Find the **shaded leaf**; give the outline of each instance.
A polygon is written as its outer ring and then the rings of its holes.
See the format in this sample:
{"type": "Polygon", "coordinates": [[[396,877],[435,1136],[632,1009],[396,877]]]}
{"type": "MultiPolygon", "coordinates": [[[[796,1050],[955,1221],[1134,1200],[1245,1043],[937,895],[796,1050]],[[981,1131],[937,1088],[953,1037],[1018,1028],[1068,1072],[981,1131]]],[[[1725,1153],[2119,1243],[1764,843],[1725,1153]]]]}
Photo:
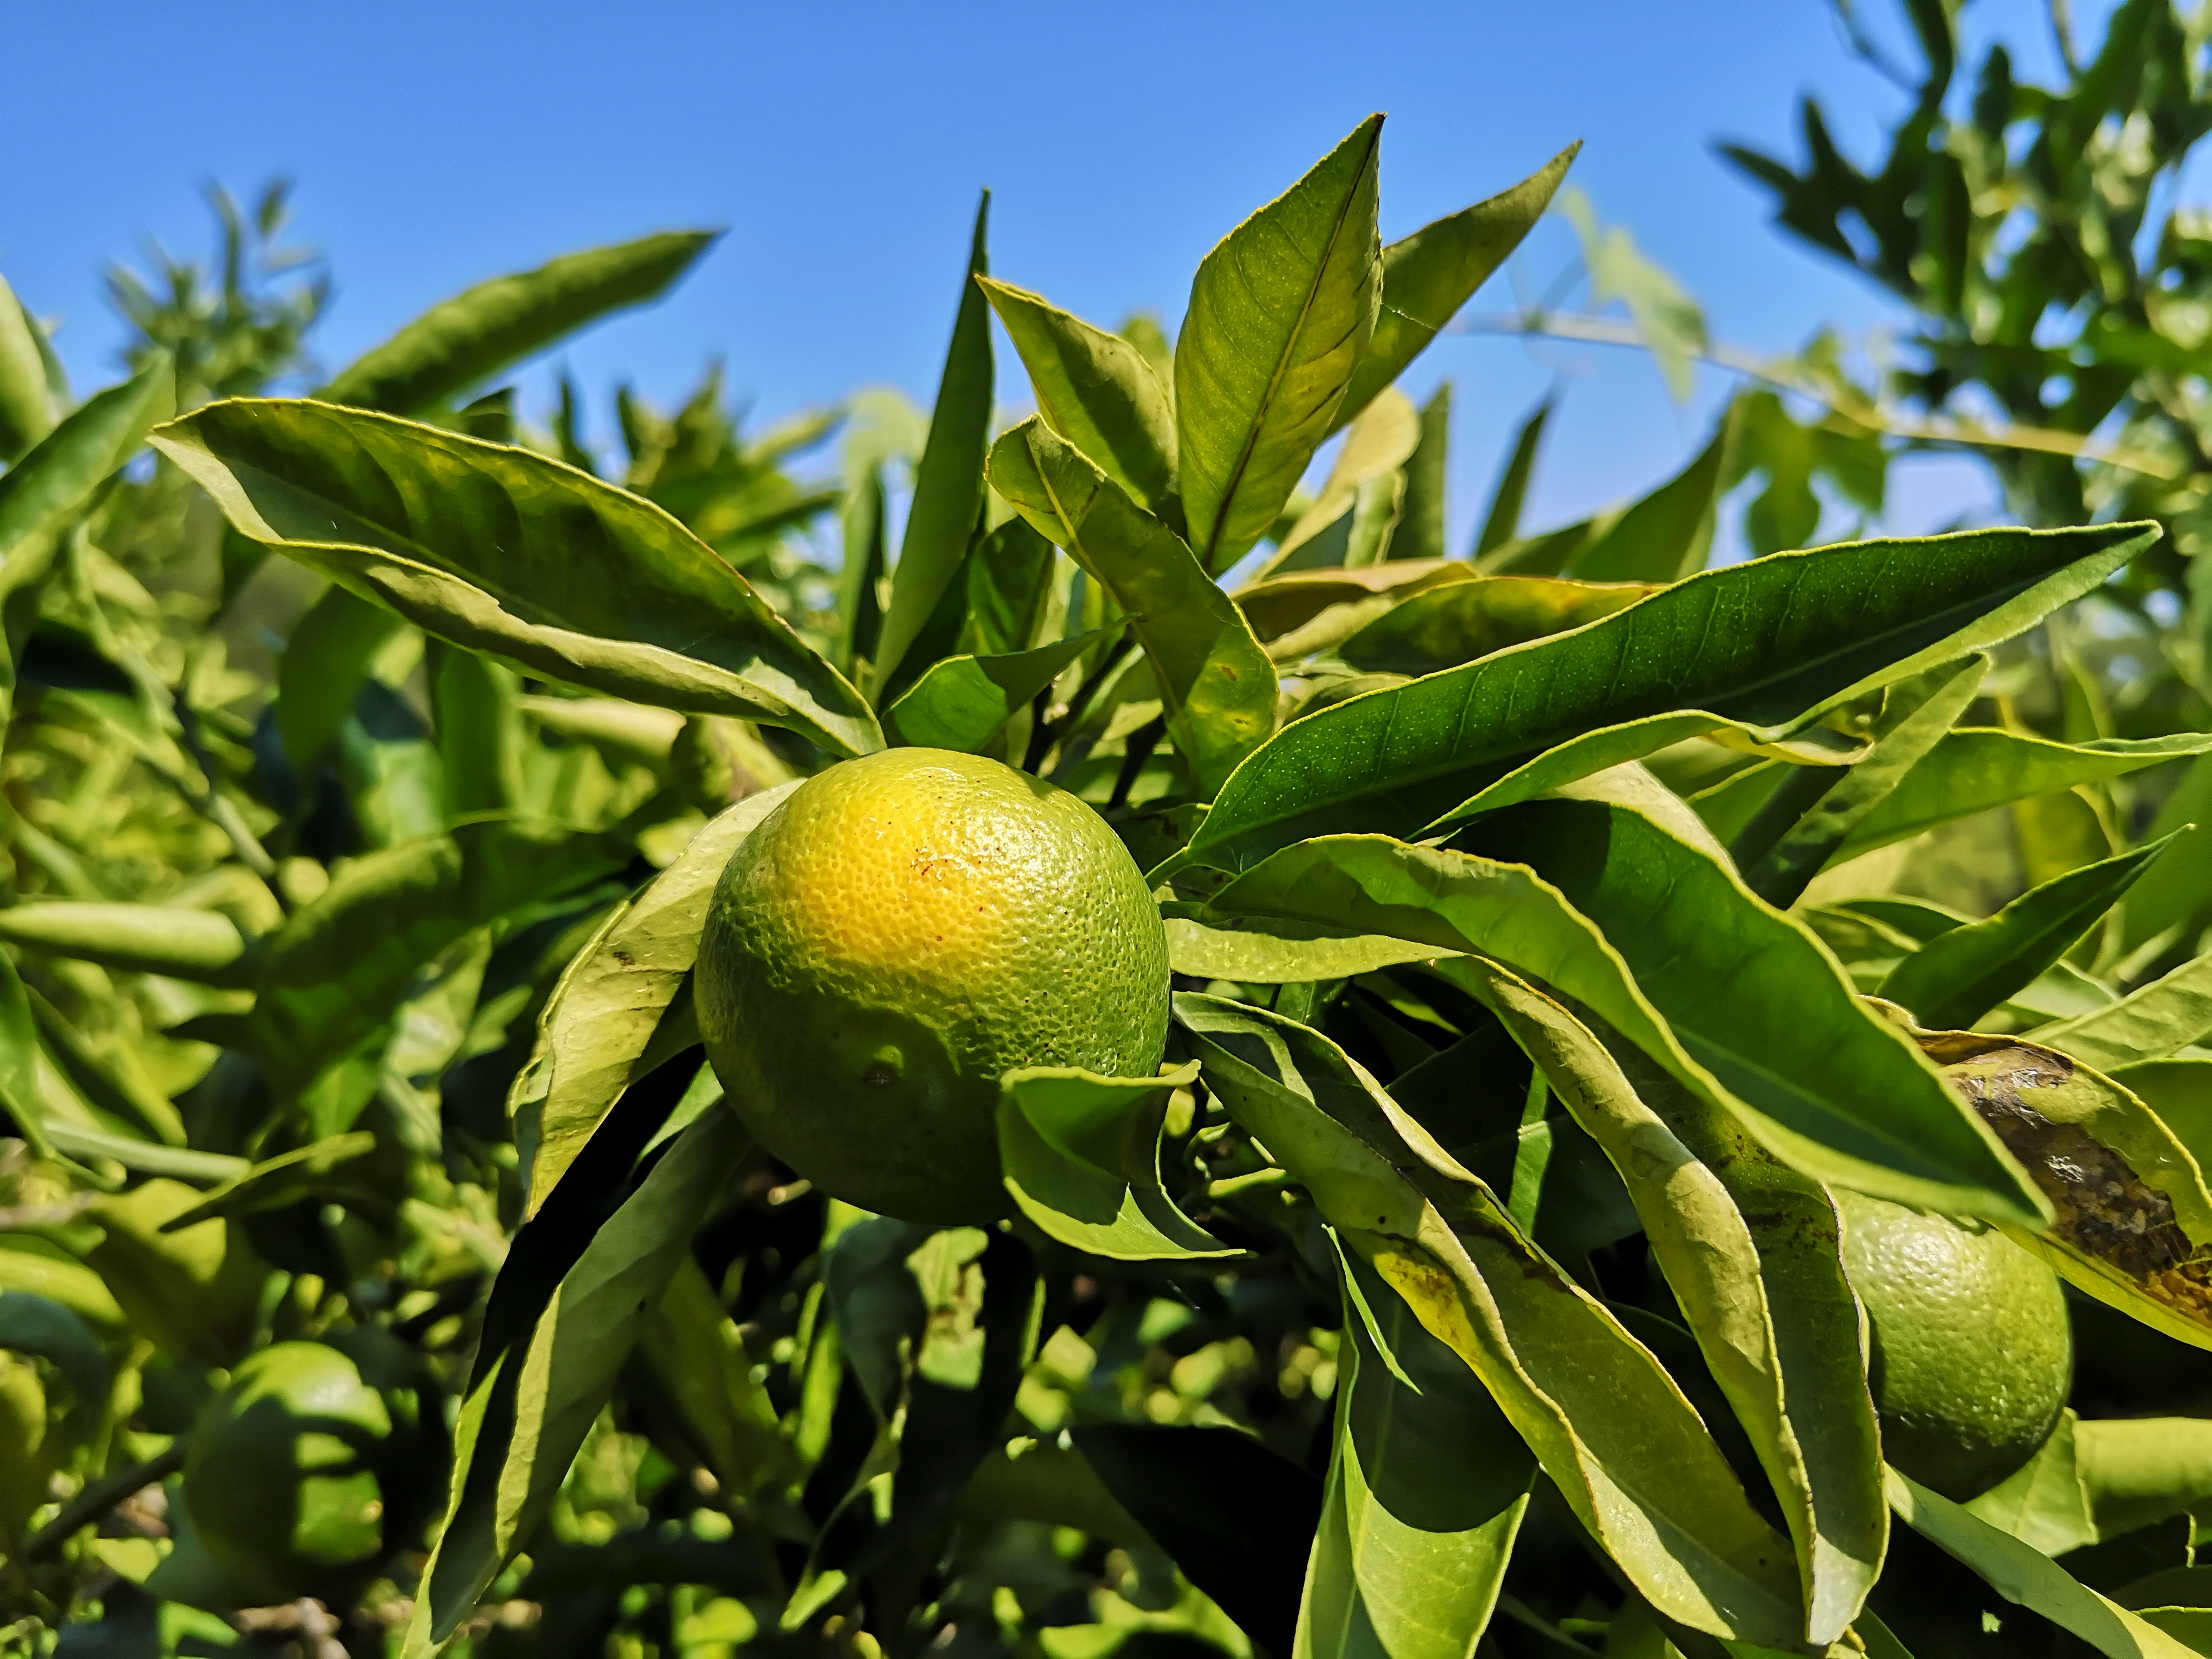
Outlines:
{"type": "Polygon", "coordinates": [[[303,401],[240,399],[208,405],[162,428],[152,441],[215,497],[240,532],[268,544],[453,644],[511,658],[550,676],[640,702],[696,713],[732,714],[787,726],[841,755],[881,747],[875,720],[856,691],[793,632],[732,569],[674,519],[646,501],[544,457],[386,416],[303,401]]]}
{"type": "Polygon", "coordinates": [[[282,1208],[313,1198],[343,1202],[373,1214],[389,1208],[389,1202],[372,1189],[365,1194],[339,1173],[346,1165],[376,1151],[376,1137],[368,1132],[355,1132],[326,1138],[261,1162],[212,1190],[197,1204],[163,1222],[160,1231],[172,1233],[211,1218],[240,1216],[282,1208]]]}
{"type": "Polygon", "coordinates": [[[1505,648],[1574,629],[1612,614],[1657,591],[1649,583],[1592,583],[1557,577],[1479,576],[1416,592],[1347,638],[1338,649],[1346,662],[1362,671],[1422,675],[1459,665],[1505,648]]]}
{"type": "Polygon", "coordinates": [[[285,755],[296,773],[303,774],[334,741],[351,713],[378,653],[404,624],[397,614],[332,583],[294,627],[279,664],[275,711],[277,732],[285,755]]]}
{"type": "Polygon", "coordinates": [[[1176,350],[1175,381],[1181,488],[1192,550],[1206,571],[1218,572],[1231,563],[1272,526],[1333,422],[1375,328],[1382,278],[1381,249],[1376,229],[1376,176],[1381,115],[1368,118],[1291,189],[1247,219],[1212,250],[1199,266],[1176,350]]]}
{"type": "Polygon", "coordinates": [[[1004,655],[957,655],[941,658],[923,672],[884,712],[885,726],[902,744],[977,754],[1015,714],[1024,708],[1073,662],[1108,631],[1096,629],[1066,640],[1004,655]]]}
{"type": "Polygon", "coordinates": [[[1449,380],[1441,383],[1420,412],[1421,441],[1405,465],[1406,488],[1399,524],[1389,542],[1390,561],[1439,562],[1446,557],[1447,482],[1449,472],[1452,385],[1449,380]]]}
{"type": "Polygon", "coordinates": [[[1261,580],[1284,571],[1328,566],[1356,567],[1376,562],[1322,553],[1322,533],[1353,514],[1366,486],[1395,472],[1412,457],[1420,442],[1421,420],[1408,399],[1394,389],[1387,389],[1356,419],[1340,447],[1321,493],[1282,537],[1279,546],[1261,573],[1261,580]]]}

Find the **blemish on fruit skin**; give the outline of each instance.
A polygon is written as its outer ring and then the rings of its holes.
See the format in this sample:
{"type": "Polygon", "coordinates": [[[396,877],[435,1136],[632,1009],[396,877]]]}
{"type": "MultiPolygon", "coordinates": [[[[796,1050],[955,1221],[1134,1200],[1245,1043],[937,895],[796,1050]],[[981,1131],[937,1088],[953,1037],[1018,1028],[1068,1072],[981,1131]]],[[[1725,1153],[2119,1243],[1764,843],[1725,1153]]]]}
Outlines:
{"type": "Polygon", "coordinates": [[[895,1067],[884,1061],[878,1061],[870,1066],[864,1077],[864,1081],[872,1087],[881,1088],[889,1086],[898,1080],[898,1073],[895,1067]]]}

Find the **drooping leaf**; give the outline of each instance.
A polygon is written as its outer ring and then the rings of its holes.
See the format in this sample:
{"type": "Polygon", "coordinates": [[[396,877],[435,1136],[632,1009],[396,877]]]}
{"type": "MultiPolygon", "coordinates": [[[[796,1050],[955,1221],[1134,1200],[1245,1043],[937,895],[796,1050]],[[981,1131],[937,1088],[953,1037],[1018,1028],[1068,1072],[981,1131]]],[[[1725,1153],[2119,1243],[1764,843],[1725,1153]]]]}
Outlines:
{"type": "MultiPolygon", "coordinates": [[[[2171,842],[2169,836],[2130,853],[2075,869],[2024,894],[1986,920],[1947,931],[1905,958],[1880,987],[1880,994],[1910,1009],[1923,1024],[1935,1029],[1968,1029],[2057,962],[2126,891],[2171,842]]],[[[2209,999],[2205,1019],[2212,1026],[2212,999],[2209,999]]]]}
{"type": "Polygon", "coordinates": [[[2176,757],[2203,754],[2212,746],[2212,734],[2186,733],[2142,740],[2106,739],[2074,745],[2000,729],[1968,727],[1949,732],[1881,802],[1858,822],[1834,857],[1839,862],[1989,809],[2130,773],[2176,757]]]}
{"type": "Polygon", "coordinates": [[[1181,490],[1192,550],[1206,572],[1220,572],[1249,549],[1274,522],[1336,416],[1375,328],[1382,282],[1381,249],[1376,229],[1376,174],[1382,116],[1369,117],[1291,188],[1232,230],[1200,263],[1176,349],[1175,384],[1181,490]]]}
{"type": "Polygon", "coordinates": [[[1717,1446],[1666,1371],[1601,1306],[1530,1246],[1492,1195],[1394,1105],[1365,1073],[1319,1032],[1246,1006],[1185,993],[1176,999],[1176,1018],[1230,1112],[1302,1182],[1344,1239],[1407,1304],[1418,1320],[1476,1374],[1585,1526],[1640,1592],[1667,1613],[1698,1630],[1769,1646],[1798,1644],[1804,1623],[1788,1545],[1753,1511],[1717,1446]]]}
{"type": "Polygon", "coordinates": [[[788,726],[840,755],[880,748],[880,732],[863,699],[722,561],[674,519],[646,501],[544,457],[386,416],[305,401],[240,399],[208,405],[161,429],[154,444],[216,498],[234,526],[453,644],[513,659],[550,676],[641,702],[697,713],[732,714],[788,726]]]}
{"type": "Polygon", "coordinates": [[[2212,1029],[2212,951],[2185,963],[2112,1005],[2040,1030],[2037,1039],[2093,1066],[2106,1067],[2162,1058],[2202,1040],[2212,1029]]]}
{"type": "Polygon", "coordinates": [[[2075,532],[1987,531],[1913,541],[1869,542],[1765,558],[1699,574],[1573,633],[1517,647],[1462,667],[1353,698],[1293,723],[1238,768],[1189,848],[1192,860],[1236,870],[1308,836],[1357,830],[1406,835],[1455,822],[1695,735],[1729,728],[1769,740],[1800,731],[1849,699],[2010,636],[2057,605],[2087,591],[2145,545],[2154,532],[2121,526],[2075,532]]]}
{"type": "Polygon", "coordinates": [[[1156,513],[1174,486],[1176,467],[1175,419],[1166,389],[1137,347],[1121,337],[1096,328],[1025,289],[981,276],[980,286],[1020,353],[1045,422],[1125,488],[1138,505],[1156,513]]]}
{"type": "Polygon", "coordinates": [[[1154,1079],[1109,1078],[1065,1066],[1018,1068],[1003,1078],[997,1122],[1006,1187],[1025,1215],[1048,1235],[1081,1250],[1117,1260],[1182,1259],[1235,1254],[1183,1215],[1163,1188],[1158,1167],[1158,1143],[1170,1093],[1194,1082],[1199,1070],[1194,1063],[1154,1079]]]}
{"type": "Polygon", "coordinates": [[[2004,1597],[2052,1621],[2112,1659],[2190,1659],[2196,1650],[2077,1581],[2049,1558],[1955,1504],[1891,1469],[1887,1473],[1889,1503],[1899,1518],[1982,1577],[2004,1597]]]}
{"type": "Polygon", "coordinates": [[[1528,1500],[1535,1461],[1480,1382],[1454,1352],[1421,1327],[1408,1305],[1363,1262],[1348,1259],[1343,1271],[1361,1279],[1360,1294],[1381,1330],[1378,1346],[1358,1317],[1346,1319],[1337,1387],[1335,1433],[1327,1491],[1300,1611],[1297,1651],[1320,1659],[1466,1659],[1488,1625],[1528,1500]],[[1402,1382],[1387,1368],[1382,1344],[1407,1378],[1402,1382]]]}
{"type": "Polygon", "coordinates": [[[317,395],[328,402],[400,414],[423,414],[606,313],[653,301],[679,280],[716,240],[719,232],[665,233],[562,256],[534,270],[487,280],[442,301],[342,371],[317,395]]]}
{"type": "Polygon", "coordinates": [[[1392,383],[1517,246],[1543,213],[1581,147],[1579,140],[1564,149],[1538,172],[1503,192],[1430,224],[1383,249],[1381,300],[1371,340],[1358,362],[1333,426],[1341,426],[1358,415],[1379,392],[1392,383]]]}
{"type": "Polygon", "coordinates": [[[1100,639],[1107,630],[1094,629],[1063,641],[1003,655],[957,655],[942,658],[930,666],[884,712],[885,726],[902,744],[971,753],[980,752],[1011,717],[1024,708],[1072,662],[1100,639]]]}
{"type": "Polygon", "coordinates": [[[1479,576],[1416,592],[1345,640],[1338,652],[1349,665],[1365,672],[1425,675],[1462,665],[1499,650],[1571,629],[1613,614],[1658,590],[1645,583],[1598,583],[1551,577],[1479,576]]]}
{"type": "MultiPolygon", "coordinates": [[[[423,1573],[402,1650],[421,1659],[447,1638],[509,1559],[530,1542],[656,1304],[747,1140],[733,1114],[713,1111],[684,1133],[604,1221],[575,1229],[583,1235],[553,1256],[550,1283],[540,1266],[519,1237],[501,1279],[514,1273],[518,1291],[502,1308],[499,1286],[492,1294],[504,1322],[490,1321],[456,1430],[455,1474],[450,1506],[423,1573]]],[[[578,1169],[576,1174],[622,1182],[623,1171],[578,1169]]]]}
{"type": "Polygon", "coordinates": [[[975,277],[988,274],[987,236],[989,193],[980,199],[955,322],[921,461],[915,469],[914,489],[877,647],[874,686],[888,687],[954,579],[981,517],[994,393],[994,366],[989,305],[975,277]]]}
{"type": "Polygon", "coordinates": [[[699,934],[715,884],[738,845],[797,786],[786,785],[750,796],[718,815],[696,833],[678,858],[628,904],[614,911],[570,961],[540,1018],[537,1043],[509,1094],[520,1143],[532,1148],[526,1214],[534,1214],[630,1081],[652,1067],[640,1066],[696,961],[699,934]]]}
{"type": "Polygon", "coordinates": [[[1786,1167],[1737,1125],[1632,1050],[1616,1054],[1561,1005],[1480,956],[1444,963],[1445,975],[1477,994],[1505,1024],[1584,1129],[1600,1144],[1627,1186],[1656,1259],[1711,1371],[1765,1469],[1796,1541],[1814,1641],[1835,1641],[1855,1617],[1880,1570],[1887,1538],[1879,1437],[1860,1352],[1860,1310],[1843,1267],[1834,1206],[1820,1183],[1786,1167]]]}
{"type": "Polygon", "coordinates": [[[1187,759],[1201,793],[1209,794],[1272,732],[1276,690],[1273,669],[1235,604],[1209,579],[1182,538],[1135,504],[1114,481],[1032,416],[1000,439],[991,450],[990,482],[1038,531],[1066,550],[1113,596],[1150,659],[1177,752],[1187,759]]]}
{"type": "MultiPolygon", "coordinates": [[[[1813,805],[1785,826],[1778,823],[1779,836],[1764,834],[1756,816],[1744,830],[1747,841],[1766,845],[1747,860],[1747,848],[1729,838],[1749,887],[1777,908],[1789,908],[1860,824],[1928,756],[1972,699],[1986,669],[1987,659],[1977,654],[1888,687],[1870,750],[1822,789],[1813,805]]],[[[1796,781],[1784,779],[1785,791],[1796,781]]]]}
{"type": "Polygon", "coordinates": [[[1585,830],[1546,860],[1607,911],[1631,902],[1625,878],[1638,870],[1656,884],[1676,878],[1696,884],[1696,892],[1646,911],[1647,936],[1613,942],[1559,889],[1525,866],[1369,837],[1328,837],[1285,850],[1214,895],[1209,908],[1221,914],[1282,916],[1486,955],[1586,1005],[1686,1086],[1742,1120],[1776,1153],[1808,1173],[1953,1212],[1995,1213],[2033,1223],[2041,1213],[2031,1190],[1989,1133],[1894,1036],[1865,1018],[1849,984],[1812,940],[1733,887],[1717,860],[1668,853],[1664,832],[1624,825],[1625,844],[1650,856],[1626,869],[1583,867],[1596,818],[1559,826],[1585,830]],[[1808,1072],[1787,1070],[1779,1057],[1811,1049],[1819,1058],[1808,1072]],[[1631,973],[1639,964],[1664,960],[1656,984],[1631,973]],[[1679,1006],[1689,1027],[1677,1031],[1668,1008],[1679,1006]]]}

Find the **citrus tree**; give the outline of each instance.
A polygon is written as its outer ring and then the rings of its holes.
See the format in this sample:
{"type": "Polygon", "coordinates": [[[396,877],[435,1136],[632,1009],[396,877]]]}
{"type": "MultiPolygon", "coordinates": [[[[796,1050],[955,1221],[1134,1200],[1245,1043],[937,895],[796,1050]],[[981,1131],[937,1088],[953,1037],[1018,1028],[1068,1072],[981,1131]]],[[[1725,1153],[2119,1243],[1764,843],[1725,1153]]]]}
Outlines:
{"type": "Polygon", "coordinates": [[[1175,337],[1141,317],[1109,333],[988,272],[981,212],[933,411],[855,399],[834,492],[784,468],[834,417],[744,436],[710,384],[674,417],[623,400],[624,475],[605,477],[573,395],[542,434],[482,388],[520,357],[676,279],[707,239],[653,237],[471,289],[301,398],[233,395],[299,367],[295,293],[185,304],[130,380],[71,407],[26,313],[0,310],[14,461],[0,479],[12,902],[0,909],[0,1088],[13,1129],[0,1259],[0,1521],[14,1642],[199,1652],[277,1636],[368,1652],[736,1649],[1310,1654],[1897,1652],[2197,1650],[2212,1615],[2189,1553],[2212,1469],[2195,1352],[2212,1346],[2212,1210],[2197,1156],[2212,1128],[2212,957],[2146,876],[2201,854],[2154,820],[2170,777],[2212,734],[2044,734],[2020,718],[2027,637],[2158,554],[2158,526],[2133,521],[1848,542],[1707,568],[1725,451],[1627,507],[1554,534],[1520,526],[1532,442],[1508,460],[1473,557],[1444,545],[1448,394],[1416,410],[1395,383],[1542,213],[1572,158],[1389,246],[1376,235],[1377,117],[1207,255],[1175,337]],[[1037,413],[1004,425],[993,410],[994,319],[1027,371],[1037,413]]]}

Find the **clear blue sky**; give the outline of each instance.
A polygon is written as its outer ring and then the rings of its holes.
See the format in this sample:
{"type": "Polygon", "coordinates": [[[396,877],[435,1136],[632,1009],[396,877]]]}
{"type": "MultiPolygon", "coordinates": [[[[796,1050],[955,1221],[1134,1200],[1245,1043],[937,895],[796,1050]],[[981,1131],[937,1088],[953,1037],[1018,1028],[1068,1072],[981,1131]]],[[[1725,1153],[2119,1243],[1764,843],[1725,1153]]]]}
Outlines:
{"type": "MultiPolygon", "coordinates": [[[[977,188],[992,186],[994,270],[1105,324],[1140,306],[1179,318],[1193,266],[1224,231],[1285,186],[1370,109],[1386,110],[1382,211],[1386,240],[1515,181],[1577,137],[1587,144],[1571,177],[1705,303],[1717,337],[1781,352],[1827,322],[1858,334],[1885,319],[1875,295],[1771,231],[1759,198],[1712,155],[1723,137],[1794,154],[1796,95],[1819,93],[1847,145],[1863,156],[1899,95],[1847,52],[1821,0],[1429,3],[820,4],[388,0],[380,6],[0,3],[12,74],[0,111],[0,269],[36,313],[64,320],[58,344],[81,388],[110,377],[120,331],[102,304],[98,273],[151,233],[182,252],[209,245],[201,185],[219,179],[243,196],[280,171],[297,179],[295,236],[327,255],[337,294],[316,343],[333,368],[469,282],[595,242],[672,226],[725,226],[729,234],[687,284],[661,307],[613,320],[566,350],[607,432],[606,390],[617,375],[669,398],[714,354],[764,420],[884,380],[932,396],[977,188]]],[[[1670,404],[1652,366],[1627,353],[1465,337],[1439,341],[1409,380],[1417,396],[1445,374],[1457,383],[1454,522],[1463,535],[1513,424],[1558,377],[1570,386],[1531,512],[1544,525],[1649,487],[1691,452],[1728,380],[1707,371],[1686,410],[1670,404]]],[[[1911,468],[1892,515],[1902,527],[1928,527],[1988,500],[1970,464],[1936,461],[1911,468]]],[[[2005,33],[2027,72],[2048,72],[2041,6],[1986,0],[1967,12],[1973,33],[2005,33]]],[[[1528,283],[1548,284],[1573,246],[1564,223],[1549,222],[1519,256],[1528,283]]],[[[1026,398],[1018,364],[1001,349],[1001,398],[1026,398]]],[[[543,409],[550,364],[524,376],[526,409],[543,409]]],[[[1471,309],[1508,304],[1502,275],[1471,309]]],[[[1874,22],[1894,29],[1881,0],[1859,0],[1874,22]]]]}

